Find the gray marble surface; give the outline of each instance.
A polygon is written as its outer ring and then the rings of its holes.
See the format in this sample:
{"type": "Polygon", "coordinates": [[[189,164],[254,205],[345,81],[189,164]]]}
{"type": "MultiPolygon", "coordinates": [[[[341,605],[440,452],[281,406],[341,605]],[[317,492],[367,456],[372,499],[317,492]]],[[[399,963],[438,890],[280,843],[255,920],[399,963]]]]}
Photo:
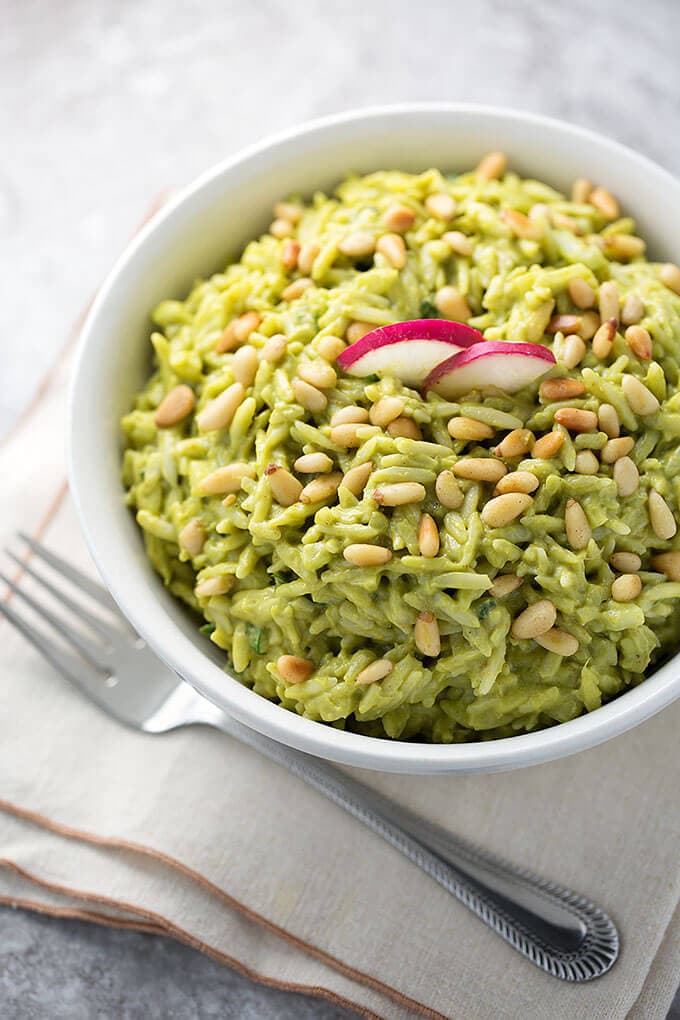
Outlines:
{"type": "MultiPolygon", "coordinates": [[[[264,135],[310,117],[351,107],[405,100],[450,99],[507,105],[559,116],[606,133],[637,148],[675,172],[680,172],[680,133],[678,129],[680,6],[673,0],[646,0],[646,4],[583,0],[464,0],[368,0],[295,0],[184,0],[0,0],[0,139],[0,254],[3,306],[0,436],[10,428],[56,355],[74,319],[158,191],[179,186],[216,160],[264,135]]],[[[335,1019],[346,1015],[329,1005],[262,988],[187,949],[157,938],[41,918],[0,910],[0,1003],[4,1018],[269,1017],[335,1019]]]]}

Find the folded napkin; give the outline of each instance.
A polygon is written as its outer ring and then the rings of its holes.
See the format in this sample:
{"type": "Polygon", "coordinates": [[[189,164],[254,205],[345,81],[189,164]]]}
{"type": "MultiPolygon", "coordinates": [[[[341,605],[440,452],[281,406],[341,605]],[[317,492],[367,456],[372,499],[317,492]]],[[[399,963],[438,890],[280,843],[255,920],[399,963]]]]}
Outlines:
{"type": "MultiPolygon", "coordinates": [[[[455,832],[595,898],[619,923],[623,943],[620,961],[607,976],[586,985],[566,985],[536,970],[395,850],[294,777],[218,732],[200,726],[158,737],[127,731],[85,701],[0,619],[0,900],[51,913],[174,936],[262,981],[347,1003],[364,1015],[406,1020],[415,1016],[464,1018],[549,1017],[553,1020],[663,1019],[672,999],[680,972],[679,763],[677,747],[680,703],[625,736],[571,758],[531,769],[491,776],[407,777],[358,772],[363,781],[455,832]]],[[[70,359],[66,354],[28,415],[0,447],[0,471],[6,497],[0,504],[0,540],[4,544],[19,527],[41,537],[71,561],[94,571],[79,534],[64,480],[63,452],[64,384],[70,359]]]]}

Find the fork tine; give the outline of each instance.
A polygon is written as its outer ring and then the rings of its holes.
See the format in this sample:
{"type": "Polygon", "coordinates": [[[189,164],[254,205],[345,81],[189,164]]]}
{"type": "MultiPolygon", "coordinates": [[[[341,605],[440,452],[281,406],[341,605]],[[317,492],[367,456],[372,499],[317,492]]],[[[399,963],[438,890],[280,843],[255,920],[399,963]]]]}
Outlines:
{"type": "Polygon", "coordinates": [[[103,653],[103,649],[80,632],[72,627],[62,618],[40,603],[0,571],[0,577],[11,590],[42,617],[47,620],[60,635],[69,642],[96,667],[104,672],[108,671],[106,658],[103,653]]]}
{"type": "Polygon", "coordinates": [[[12,609],[7,603],[0,601],[0,613],[43,655],[45,659],[65,677],[88,692],[92,691],[93,683],[102,684],[102,676],[95,668],[60,648],[45,636],[42,631],[35,629],[25,621],[23,617],[12,609]]]}
{"type": "Polygon", "coordinates": [[[19,531],[18,535],[23,542],[27,544],[32,551],[54,569],[66,577],[76,586],[87,592],[91,597],[97,601],[104,607],[118,613],[120,612],[115,601],[106,589],[93,579],[74,567],[35,539],[23,532],[19,531]]]}
{"type": "Polygon", "coordinates": [[[75,613],[78,617],[86,622],[92,629],[106,640],[111,641],[123,636],[120,630],[90,612],[64,592],[55,587],[49,580],[27,563],[14,554],[11,550],[7,549],[6,553],[20,568],[32,577],[56,598],[62,604],[75,613]]]}

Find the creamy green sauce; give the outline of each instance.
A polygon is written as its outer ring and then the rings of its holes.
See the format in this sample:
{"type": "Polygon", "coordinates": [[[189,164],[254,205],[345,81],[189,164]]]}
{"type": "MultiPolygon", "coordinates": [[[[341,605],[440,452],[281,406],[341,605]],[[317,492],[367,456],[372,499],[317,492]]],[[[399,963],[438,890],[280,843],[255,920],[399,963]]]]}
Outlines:
{"type": "Polygon", "coordinates": [[[319,249],[307,275],[313,283],[296,298],[282,294],[302,273],[284,266],[291,242],[268,233],[247,246],[240,260],[194,287],[186,300],[165,300],[154,310],[154,372],[124,421],[123,481],[153,565],[171,591],[205,619],[203,630],[225,653],[225,666],[258,693],[304,716],[371,735],[451,742],[506,736],[575,718],[644,679],[651,666],[678,645],[680,585],[652,568],[652,556],[680,548],[677,535],[660,540],[650,521],[648,495],[655,488],[676,518],[680,499],[680,397],[678,393],[680,297],[662,283],[659,265],[619,254],[618,237],[635,233],[631,219],[609,221],[593,204],[574,204],[544,184],[508,173],[500,180],[478,181],[473,172],[450,177],[433,170],[417,176],[392,171],[346,179],[331,197],[317,193],[290,230],[293,240],[319,249]],[[436,294],[444,285],[457,287],[472,311],[470,321],[487,339],[538,342],[553,349],[558,363],[551,376],[582,380],[586,393],[561,403],[545,402],[535,385],[514,396],[471,393],[456,404],[406,388],[395,377],[365,380],[339,374],[323,409],[310,411],[297,402],[291,385],[302,363],[320,363],[323,337],[343,337],[352,322],[379,325],[437,314],[436,294]],[[555,429],[564,435],[562,447],[552,459],[504,458],[508,470],[532,471],[540,483],[527,512],[503,528],[489,528],[479,514],[493,494],[493,484],[459,479],[464,501],[455,510],[441,505],[434,490],[437,476],[465,457],[489,457],[510,429],[529,428],[537,439],[555,429]],[[552,315],[585,313],[570,300],[569,283],[577,277],[595,289],[613,279],[621,301],[635,294],[644,304],[640,324],[653,338],[652,360],[633,354],[620,327],[609,355],[596,358],[588,338],[584,360],[569,370],[564,364],[565,337],[547,332],[552,315]],[[273,497],[267,466],[286,466],[304,485],[315,476],[295,472],[296,458],[317,451],[329,455],[335,473],[369,462],[374,466],[362,495],[342,486],[324,501],[283,506],[273,497]],[[219,354],[216,347],[230,323],[250,310],[260,319],[243,343],[258,352],[256,373],[227,428],[201,430],[195,417],[234,382],[235,349],[219,354]],[[599,460],[608,437],[603,431],[576,434],[555,423],[555,412],[565,406],[597,412],[603,402],[616,409],[622,436],[630,436],[640,483],[631,495],[620,495],[612,464],[599,460]],[[346,404],[368,408],[386,394],[404,398],[403,415],[416,421],[422,439],[395,436],[369,423],[362,428],[358,448],[340,449],[331,438],[330,418],[346,404]],[[384,236],[386,213],[396,202],[413,210],[414,223],[404,234],[408,262],[397,269],[381,251],[355,258],[338,250],[343,238],[357,231],[384,236]],[[510,634],[514,618],[539,599],[549,599],[557,609],[556,627],[577,639],[578,650],[566,657],[510,634]],[[628,603],[613,599],[611,556],[619,550],[640,555],[642,591],[628,603]],[[154,413],[165,396],[181,383],[195,393],[196,409],[172,427],[157,427],[154,413]],[[371,496],[378,485],[415,480],[426,487],[424,502],[383,508],[371,496]],[[239,462],[249,467],[235,495],[202,495],[201,482],[217,468],[239,462]],[[571,548],[565,530],[565,504],[575,499],[586,513],[592,536],[583,549],[571,548]],[[346,561],[342,551],[355,542],[387,546],[394,554],[385,565],[358,567],[346,561]],[[635,414],[622,390],[626,374],[643,381],[661,406],[650,415],[635,414]],[[435,614],[442,647],[436,658],[421,654],[413,634],[421,612],[435,614]],[[469,442],[450,438],[449,419],[463,415],[494,427],[494,438],[469,442]],[[430,559],[420,554],[417,530],[422,513],[431,514],[440,532],[440,552],[430,559]],[[279,674],[280,655],[300,656],[314,665],[309,679],[291,684],[279,674]],[[430,214],[424,200],[436,192],[454,197],[457,211],[446,221],[430,214]],[[501,211],[531,212],[532,238],[519,238],[501,211]],[[368,685],[356,679],[376,658],[392,662],[389,675],[368,685]],[[502,598],[488,595],[496,576],[510,573],[523,584],[502,598]],[[577,454],[587,448],[599,458],[596,475],[577,472],[577,454]],[[471,254],[456,254],[444,234],[459,230],[471,240],[471,254]],[[279,361],[260,356],[273,336],[284,336],[287,348],[279,361]],[[181,541],[193,529],[201,547],[181,541]]]}

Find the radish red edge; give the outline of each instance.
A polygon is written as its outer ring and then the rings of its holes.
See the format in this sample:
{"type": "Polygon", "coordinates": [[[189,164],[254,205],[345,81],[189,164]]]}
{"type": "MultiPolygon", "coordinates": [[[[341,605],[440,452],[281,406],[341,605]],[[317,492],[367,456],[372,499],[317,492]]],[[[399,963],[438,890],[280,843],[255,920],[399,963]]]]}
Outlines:
{"type": "Polygon", "coordinates": [[[483,340],[481,332],[463,324],[437,319],[410,320],[376,328],[348,347],[338,356],[337,365],[348,374],[360,377],[385,372],[394,375],[407,385],[420,386],[439,362],[446,360],[453,353],[458,353],[483,340]]]}
{"type": "Polygon", "coordinates": [[[493,387],[509,394],[517,392],[546,374],[557,362],[550,351],[538,344],[502,341],[483,341],[448,358],[434,366],[423,385],[423,393],[431,389],[448,399],[476,389],[484,390],[493,387]]]}

